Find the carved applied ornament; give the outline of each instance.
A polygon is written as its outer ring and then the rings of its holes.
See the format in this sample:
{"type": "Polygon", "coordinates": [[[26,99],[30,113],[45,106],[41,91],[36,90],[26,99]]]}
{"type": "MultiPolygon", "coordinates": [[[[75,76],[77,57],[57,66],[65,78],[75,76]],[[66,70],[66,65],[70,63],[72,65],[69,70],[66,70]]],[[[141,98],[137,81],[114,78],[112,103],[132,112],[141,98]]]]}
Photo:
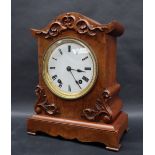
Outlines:
{"type": "Polygon", "coordinates": [[[119,89],[120,91],[120,86],[119,84],[115,84],[115,85],[106,89],[105,88],[103,92],[100,96],[96,101],[95,107],[93,108],[87,108],[83,110],[83,112],[82,116],[84,116],[87,120],[92,121],[102,121],[106,123],[111,123],[112,121],[112,113],[110,103],[111,105],[111,100],[117,93],[118,95],[119,89]]]}
{"type": "Polygon", "coordinates": [[[55,21],[51,23],[50,27],[46,30],[38,30],[37,29],[36,34],[43,35],[45,39],[51,38],[56,36],[60,34],[61,32],[66,30],[68,29],[72,29],[76,31],[77,33],[82,34],[86,34],[90,36],[94,36],[96,35],[98,31],[108,33],[112,31],[113,29],[111,24],[105,25],[96,24],[92,24],[86,19],[81,17],[77,17],[70,13],[68,13],[59,19],[56,19],[55,21]]]}
{"type": "Polygon", "coordinates": [[[35,107],[35,111],[37,114],[41,114],[43,112],[46,114],[50,115],[54,115],[58,113],[59,113],[58,109],[54,103],[50,104],[48,102],[47,97],[44,90],[41,86],[37,85],[36,90],[35,88],[35,92],[38,97],[35,107]]]}

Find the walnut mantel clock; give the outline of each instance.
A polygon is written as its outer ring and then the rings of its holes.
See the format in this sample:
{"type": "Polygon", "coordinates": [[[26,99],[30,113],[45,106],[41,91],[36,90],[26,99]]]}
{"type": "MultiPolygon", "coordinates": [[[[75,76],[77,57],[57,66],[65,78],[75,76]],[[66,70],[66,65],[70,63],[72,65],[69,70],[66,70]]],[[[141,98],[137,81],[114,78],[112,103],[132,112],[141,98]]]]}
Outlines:
{"type": "Polygon", "coordinates": [[[35,91],[38,98],[34,108],[36,114],[28,118],[27,127],[27,132],[31,134],[35,134],[38,132],[43,132],[52,136],[61,136],[67,139],[77,139],[83,142],[99,142],[105,144],[107,149],[119,150],[120,146],[120,139],[123,134],[128,128],[128,118],[127,114],[121,111],[122,106],[122,102],[119,96],[120,85],[116,79],[116,38],[122,34],[124,30],[122,25],[115,21],[103,25],[78,13],[70,12],[71,13],[66,13],[59,16],[44,28],[40,30],[32,29],[32,34],[38,41],[39,83],[36,88],[35,91]]]}

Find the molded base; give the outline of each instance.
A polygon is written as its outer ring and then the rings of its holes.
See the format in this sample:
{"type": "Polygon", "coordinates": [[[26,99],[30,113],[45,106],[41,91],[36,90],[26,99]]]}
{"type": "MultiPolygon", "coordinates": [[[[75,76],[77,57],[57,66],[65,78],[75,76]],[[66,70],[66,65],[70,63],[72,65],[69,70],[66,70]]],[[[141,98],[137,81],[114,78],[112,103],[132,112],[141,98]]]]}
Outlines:
{"type": "Polygon", "coordinates": [[[35,135],[38,132],[42,132],[52,136],[61,136],[67,139],[76,139],[82,142],[98,142],[103,143],[106,145],[106,149],[112,150],[115,151],[119,151],[120,145],[120,139],[122,135],[128,128],[128,117],[126,113],[122,112],[121,112],[117,118],[113,123],[109,124],[93,122],[89,122],[73,120],[64,119],[55,117],[51,117],[38,115],[33,115],[32,117],[28,118],[27,127],[27,133],[35,135]]]}

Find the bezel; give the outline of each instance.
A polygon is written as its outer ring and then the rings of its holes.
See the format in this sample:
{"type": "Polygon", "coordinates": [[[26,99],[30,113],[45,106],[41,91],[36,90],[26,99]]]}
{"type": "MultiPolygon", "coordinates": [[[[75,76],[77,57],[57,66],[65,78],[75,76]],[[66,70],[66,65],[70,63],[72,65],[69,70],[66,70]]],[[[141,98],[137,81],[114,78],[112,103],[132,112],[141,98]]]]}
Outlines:
{"type": "Polygon", "coordinates": [[[95,83],[97,78],[98,72],[98,66],[97,59],[94,52],[90,46],[85,42],[83,40],[76,38],[66,37],[57,40],[49,46],[45,52],[43,59],[43,68],[42,75],[45,83],[51,92],[52,92],[59,97],[63,98],[64,99],[76,99],[81,97],[85,95],[91,90],[95,83]],[[48,62],[51,55],[55,48],[62,44],[67,43],[70,42],[76,43],[88,48],[89,49],[91,58],[93,62],[93,76],[91,81],[86,88],[85,87],[82,91],[75,93],[69,93],[65,92],[58,87],[53,81],[51,77],[48,72],[48,62]]]}

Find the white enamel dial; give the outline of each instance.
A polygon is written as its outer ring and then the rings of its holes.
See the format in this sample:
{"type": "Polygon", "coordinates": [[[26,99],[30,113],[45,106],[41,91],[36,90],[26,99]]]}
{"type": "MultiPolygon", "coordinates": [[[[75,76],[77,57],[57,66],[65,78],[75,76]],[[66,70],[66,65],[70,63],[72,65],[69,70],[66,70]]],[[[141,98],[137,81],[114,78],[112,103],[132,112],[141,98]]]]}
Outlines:
{"type": "Polygon", "coordinates": [[[88,92],[95,82],[97,69],[96,64],[96,60],[94,54],[93,54],[91,49],[83,43],[81,41],[73,39],[62,39],[50,46],[46,53],[44,63],[44,68],[45,72],[43,72],[45,81],[49,88],[57,95],[61,97],[70,99],[77,98],[81,96],[82,96],[88,92]]]}

